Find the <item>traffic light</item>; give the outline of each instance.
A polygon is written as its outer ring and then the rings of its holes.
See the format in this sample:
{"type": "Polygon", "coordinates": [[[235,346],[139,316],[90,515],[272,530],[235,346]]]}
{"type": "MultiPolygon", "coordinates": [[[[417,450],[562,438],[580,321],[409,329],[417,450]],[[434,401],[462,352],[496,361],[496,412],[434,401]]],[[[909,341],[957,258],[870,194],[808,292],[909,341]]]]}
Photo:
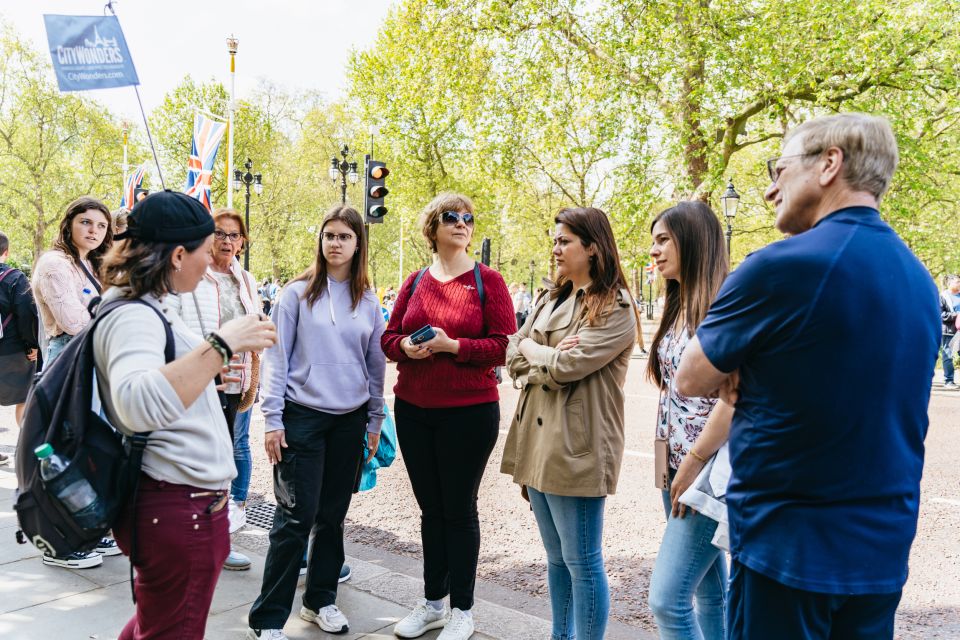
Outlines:
{"type": "Polygon", "coordinates": [[[389,212],[384,204],[384,198],[388,195],[389,191],[385,185],[385,179],[390,172],[383,162],[372,160],[368,154],[365,158],[366,169],[365,174],[364,208],[366,224],[383,223],[384,216],[389,212]]]}
{"type": "Polygon", "coordinates": [[[481,245],[481,263],[489,267],[491,259],[491,240],[488,238],[483,238],[481,245]]]}

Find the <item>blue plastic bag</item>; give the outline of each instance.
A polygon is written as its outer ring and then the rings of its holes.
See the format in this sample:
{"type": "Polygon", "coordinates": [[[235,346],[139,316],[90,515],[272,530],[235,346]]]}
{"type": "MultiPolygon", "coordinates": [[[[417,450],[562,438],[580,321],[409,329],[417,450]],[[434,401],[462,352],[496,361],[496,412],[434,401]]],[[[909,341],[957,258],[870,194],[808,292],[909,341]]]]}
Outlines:
{"type": "MultiPolygon", "coordinates": [[[[375,487],[377,479],[376,473],[377,469],[389,467],[396,458],[397,444],[396,427],[389,408],[385,402],[384,406],[385,418],[382,424],[379,446],[375,455],[370,461],[365,463],[362,469],[359,491],[366,491],[375,487]]],[[[365,446],[365,458],[370,450],[365,446]]]]}

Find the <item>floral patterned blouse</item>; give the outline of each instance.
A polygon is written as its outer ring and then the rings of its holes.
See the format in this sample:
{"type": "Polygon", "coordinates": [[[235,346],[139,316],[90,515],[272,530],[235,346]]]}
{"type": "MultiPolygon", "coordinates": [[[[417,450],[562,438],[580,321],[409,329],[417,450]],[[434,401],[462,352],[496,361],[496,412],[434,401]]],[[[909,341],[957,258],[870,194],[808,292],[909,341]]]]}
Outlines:
{"type": "Polygon", "coordinates": [[[658,347],[658,353],[664,390],[660,394],[656,433],[657,438],[668,438],[668,429],[667,422],[669,418],[669,463],[671,468],[677,469],[698,438],[706,423],[710,413],[719,400],[712,398],[695,397],[690,398],[678,393],[675,387],[675,378],[682,354],[691,337],[685,329],[677,337],[672,329],[665,334],[658,347]]]}

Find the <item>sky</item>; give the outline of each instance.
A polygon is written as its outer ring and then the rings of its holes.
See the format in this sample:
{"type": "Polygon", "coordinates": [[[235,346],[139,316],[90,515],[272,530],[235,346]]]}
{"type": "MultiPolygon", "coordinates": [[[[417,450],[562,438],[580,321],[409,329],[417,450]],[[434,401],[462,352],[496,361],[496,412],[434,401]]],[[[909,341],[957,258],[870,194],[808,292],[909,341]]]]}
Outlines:
{"type": "MultiPolygon", "coordinates": [[[[113,3],[141,81],[140,92],[147,114],[162,102],[164,95],[176,86],[187,73],[200,82],[215,78],[229,88],[229,57],[225,41],[231,34],[240,39],[236,61],[236,97],[248,96],[262,77],[288,89],[315,89],[332,99],[341,96],[346,87],[346,65],[351,49],[362,50],[371,46],[393,0],[118,0],[113,3]]],[[[0,16],[50,60],[42,14],[102,15],[105,2],[93,0],[0,0],[0,16]]],[[[140,119],[136,96],[132,87],[86,92],[119,116],[140,119]]]]}

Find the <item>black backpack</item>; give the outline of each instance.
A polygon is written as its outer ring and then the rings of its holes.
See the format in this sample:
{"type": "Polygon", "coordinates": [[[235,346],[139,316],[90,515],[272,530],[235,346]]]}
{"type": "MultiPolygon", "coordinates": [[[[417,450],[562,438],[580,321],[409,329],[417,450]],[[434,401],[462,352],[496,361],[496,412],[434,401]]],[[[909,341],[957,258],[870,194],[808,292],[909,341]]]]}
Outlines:
{"type": "Polygon", "coordinates": [[[117,308],[129,304],[143,304],[154,310],[162,320],[166,335],[165,358],[169,364],[175,357],[175,345],[171,327],[161,312],[147,302],[137,299],[118,299],[102,304],[89,324],[71,340],[57,359],[36,377],[27,399],[16,452],[16,471],[18,487],[13,499],[19,525],[17,540],[22,544],[28,540],[42,552],[61,557],[77,552],[92,550],[117,520],[129,498],[135,499],[143,452],[150,433],[141,433],[125,438],[91,408],[94,386],[94,331],[102,319],[117,308]],[[71,466],[79,468],[105,507],[107,528],[85,529],[78,525],[73,516],[45,486],[34,450],[45,442],[51,444],[55,452],[71,466]]]}

